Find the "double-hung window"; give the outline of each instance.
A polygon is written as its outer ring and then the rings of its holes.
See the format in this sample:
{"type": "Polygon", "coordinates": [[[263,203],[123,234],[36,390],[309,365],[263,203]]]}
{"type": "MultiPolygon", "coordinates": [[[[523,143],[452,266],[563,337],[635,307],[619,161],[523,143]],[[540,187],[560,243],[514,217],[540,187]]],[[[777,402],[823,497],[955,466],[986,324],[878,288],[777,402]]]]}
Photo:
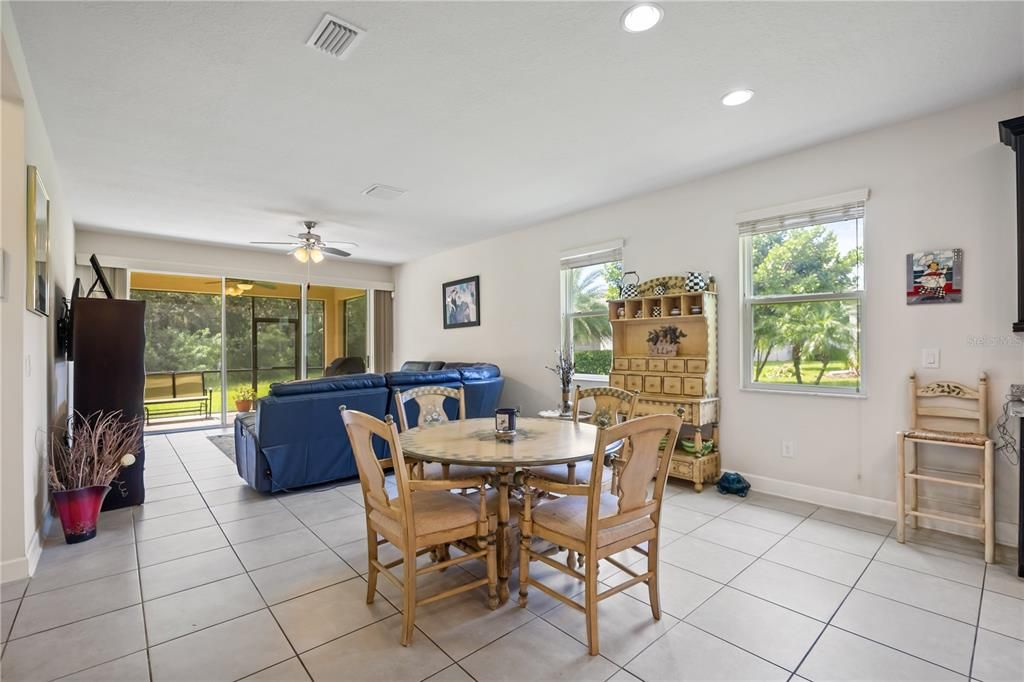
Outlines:
{"type": "Polygon", "coordinates": [[[610,372],[612,361],[612,328],[609,320],[607,300],[616,297],[622,273],[621,241],[564,252],[561,257],[562,347],[564,352],[571,354],[575,362],[577,376],[581,378],[605,379],[610,372]]]}
{"type": "Polygon", "coordinates": [[[739,228],[742,286],[743,378],[744,388],[819,393],[863,395],[861,352],[864,291],[863,236],[866,189],[779,209],[755,212],[740,217],[739,228]]]}

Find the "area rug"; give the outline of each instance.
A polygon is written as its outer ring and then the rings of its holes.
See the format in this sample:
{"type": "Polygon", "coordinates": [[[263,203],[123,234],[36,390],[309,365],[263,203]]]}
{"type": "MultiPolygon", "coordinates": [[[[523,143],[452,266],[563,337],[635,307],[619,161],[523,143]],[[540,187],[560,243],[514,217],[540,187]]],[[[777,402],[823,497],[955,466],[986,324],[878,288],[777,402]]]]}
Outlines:
{"type": "Polygon", "coordinates": [[[228,434],[224,435],[218,435],[208,436],[208,439],[232,461],[235,462],[234,435],[232,434],[228,434]]]}

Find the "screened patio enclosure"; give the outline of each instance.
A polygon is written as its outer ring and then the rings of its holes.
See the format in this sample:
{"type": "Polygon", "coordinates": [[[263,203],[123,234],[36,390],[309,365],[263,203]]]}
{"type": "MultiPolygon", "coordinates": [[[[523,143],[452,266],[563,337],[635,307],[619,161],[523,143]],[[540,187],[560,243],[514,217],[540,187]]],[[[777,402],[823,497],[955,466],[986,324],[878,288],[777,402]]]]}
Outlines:
{"type": "Polygon", "coordinates": [[[133,272],[129,273],[129,298],[146,301],[146,403],[147,431],[223,425],[231,422],[243,389],[250,388],[257,398],[268,394],[271,383],[320,376],[335,358],[358,356],[369,366],[367,290],[309,284],[303,297],[303,284],[185,275],[133,272]]]}

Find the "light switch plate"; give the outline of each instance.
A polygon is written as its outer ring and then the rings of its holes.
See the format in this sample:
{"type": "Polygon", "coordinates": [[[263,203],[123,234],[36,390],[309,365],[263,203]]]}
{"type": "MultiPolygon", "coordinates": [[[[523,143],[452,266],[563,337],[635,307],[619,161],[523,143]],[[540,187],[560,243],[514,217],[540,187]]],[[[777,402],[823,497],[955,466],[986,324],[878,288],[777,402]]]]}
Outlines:
{"type": "Polygon", "coordinates": [[[937,348],[923,348],[921,356],[921,363],[923,368],[932,369],[936,369],[940,368],[940,350],[937,348]]]}

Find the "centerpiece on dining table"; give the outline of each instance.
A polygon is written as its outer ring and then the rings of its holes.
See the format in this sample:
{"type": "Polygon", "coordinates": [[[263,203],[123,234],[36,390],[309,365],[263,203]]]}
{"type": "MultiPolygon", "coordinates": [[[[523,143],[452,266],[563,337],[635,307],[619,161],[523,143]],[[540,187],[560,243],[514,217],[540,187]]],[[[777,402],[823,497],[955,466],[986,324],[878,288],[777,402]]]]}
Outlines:
{"type": "Polygon", "coordinates": [[[516,435],[516,420],[519,413],[519,408],[499,408],[495,410],[495,437],[499,440],[509,441],[514,439],[516,435]]]}

